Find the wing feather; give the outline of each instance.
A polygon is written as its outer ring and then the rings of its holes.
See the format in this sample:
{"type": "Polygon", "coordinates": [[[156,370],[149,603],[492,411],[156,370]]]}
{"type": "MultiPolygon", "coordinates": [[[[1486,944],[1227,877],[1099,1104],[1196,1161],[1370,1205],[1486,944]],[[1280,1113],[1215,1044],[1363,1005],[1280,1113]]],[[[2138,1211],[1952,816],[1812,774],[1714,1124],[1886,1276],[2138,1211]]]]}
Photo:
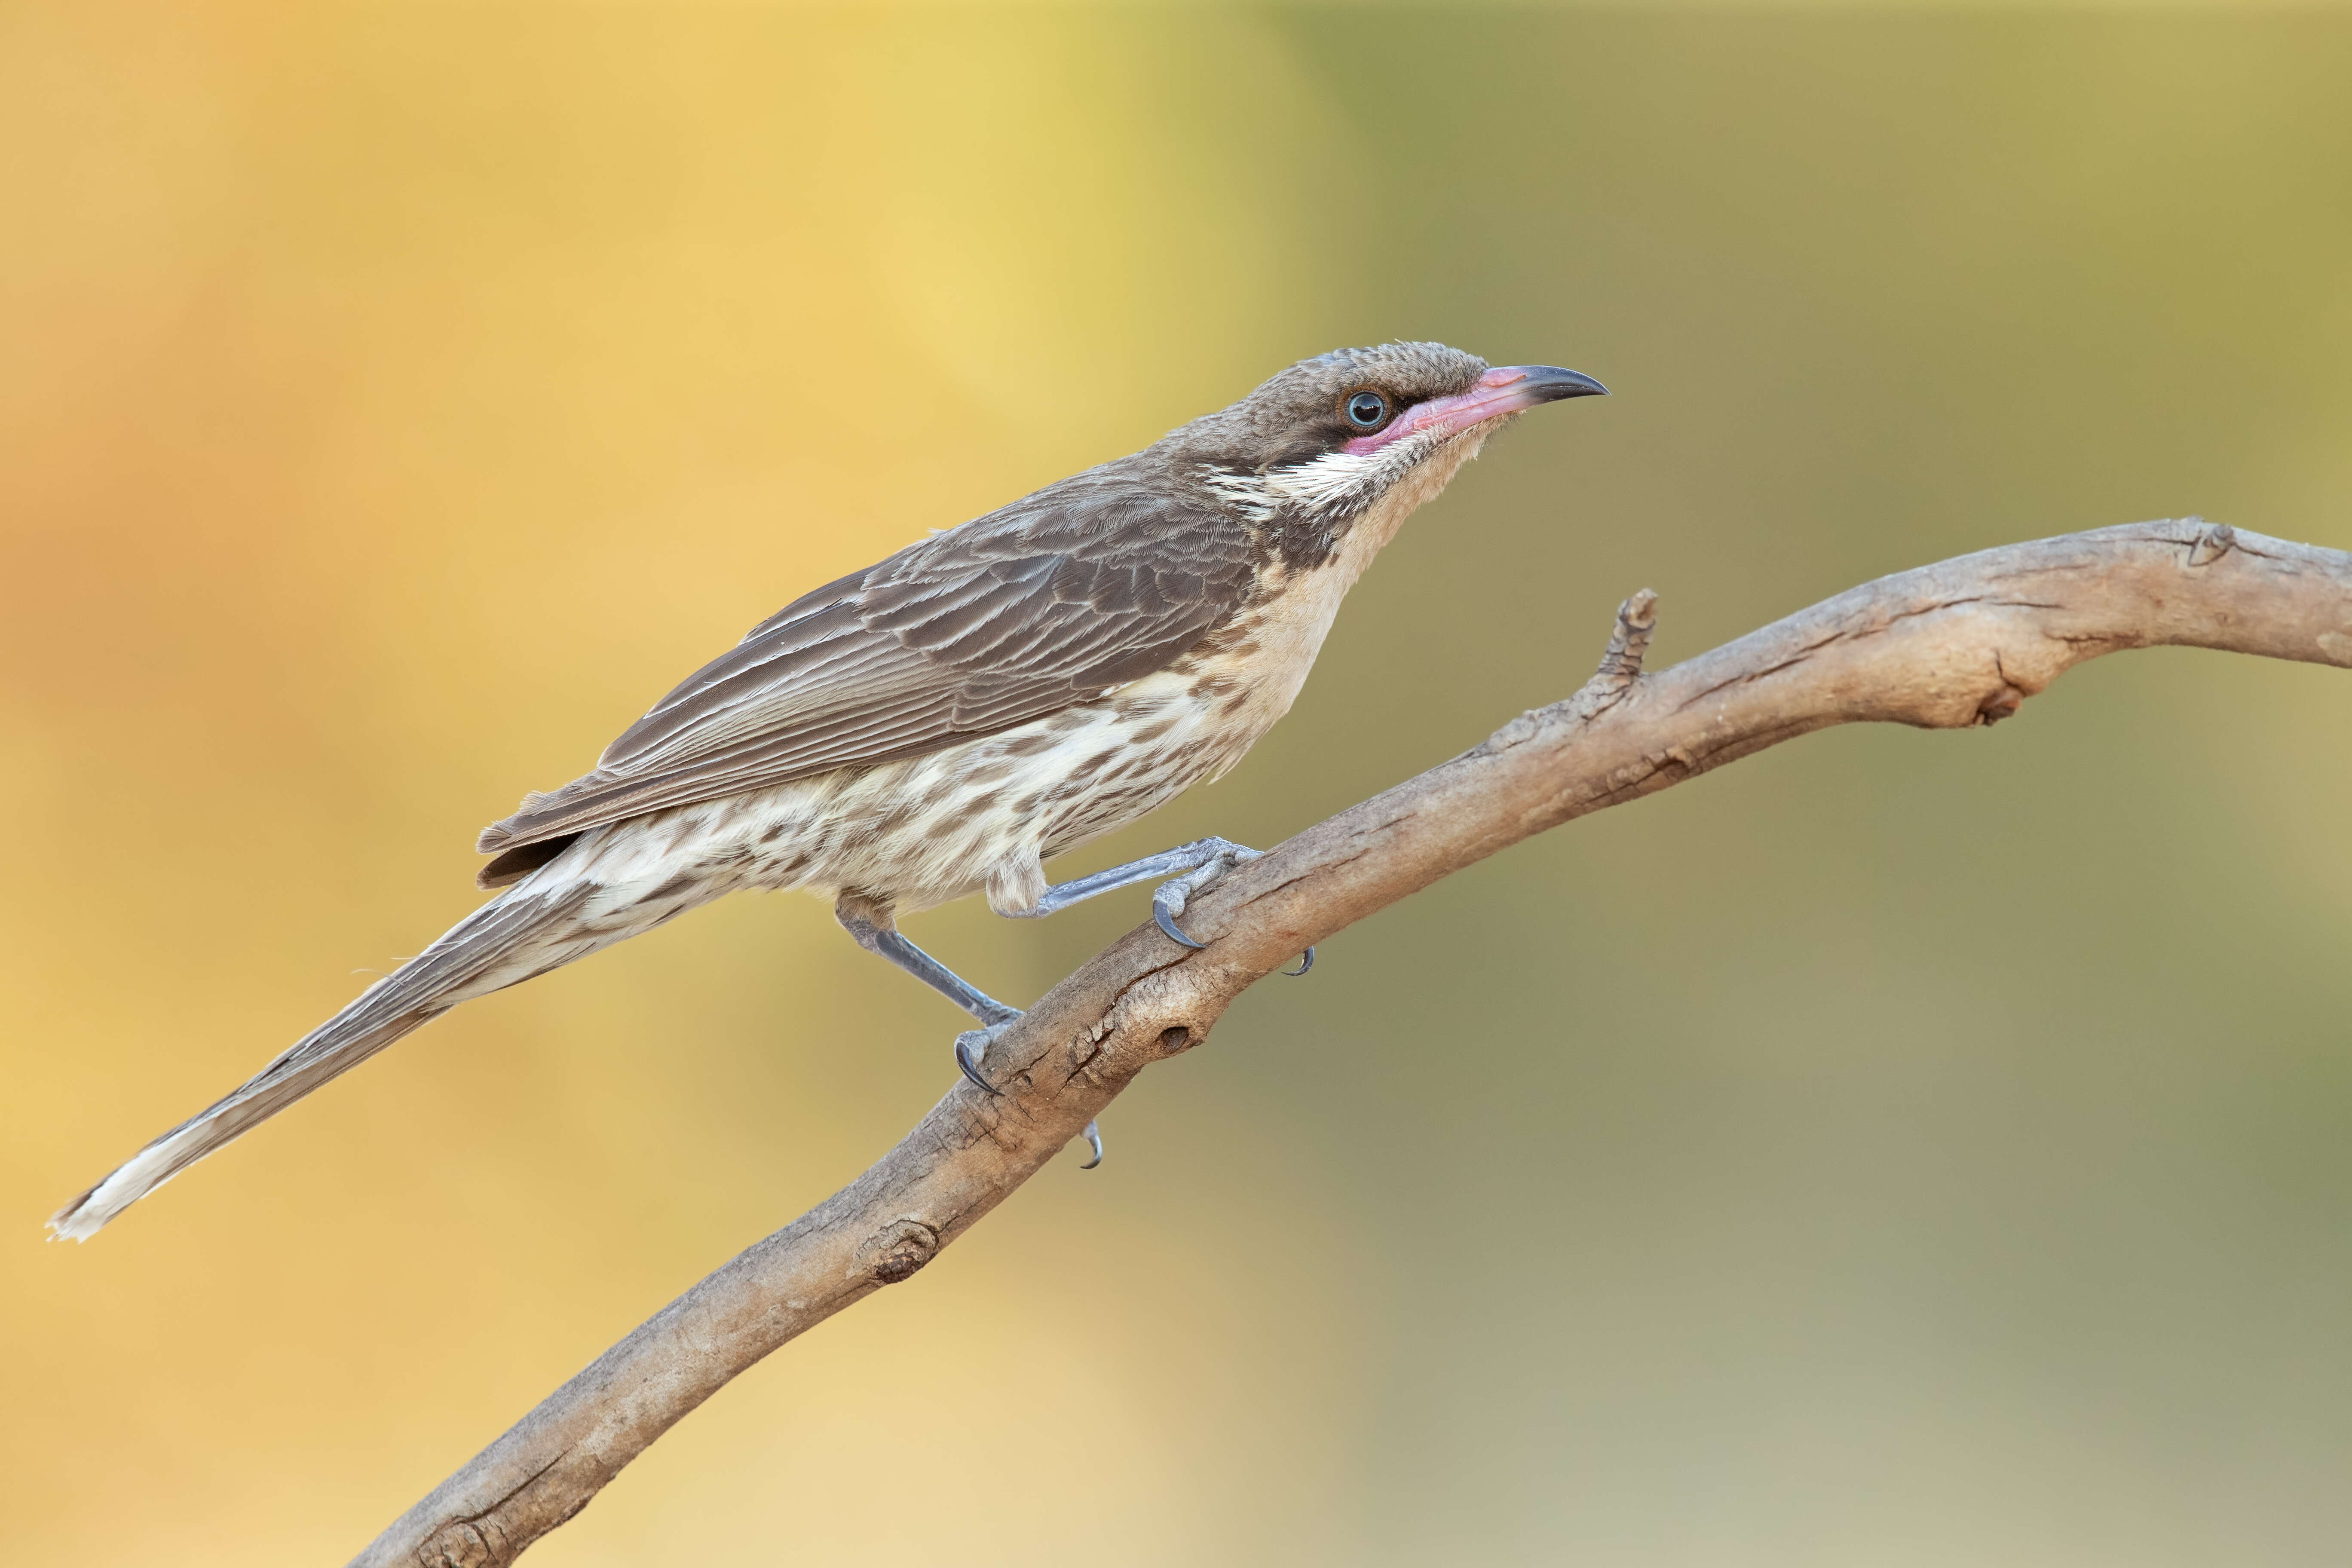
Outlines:
{"type": "Polygon", "coordinates": [[[793,602],[664,698],[607,748],[594,770],[484,831],[478,847],[500,857],[483,871],[484,886],[512,879],[548,858],[544,844],[608,822],[844,768],[916,755],[1024,723],[1163,667],[1239,609],[1250,588],[1253,536],[1227,512],[1201,500],[1176,500],[1113,465],[1053,487],[1005,510],[939,534],[793,602]]]}

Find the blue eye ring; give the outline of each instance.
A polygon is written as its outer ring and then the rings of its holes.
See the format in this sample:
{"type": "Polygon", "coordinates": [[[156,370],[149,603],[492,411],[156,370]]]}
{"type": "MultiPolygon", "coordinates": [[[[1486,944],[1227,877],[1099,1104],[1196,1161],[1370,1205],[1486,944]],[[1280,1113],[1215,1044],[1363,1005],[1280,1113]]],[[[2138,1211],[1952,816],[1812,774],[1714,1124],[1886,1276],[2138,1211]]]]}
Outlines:
{"type": "Polygon", "coordinates": [[[1352,393],[1343,401],[1342,413],[1351,426],[1361,432],[1375,431],[1388,422],[1391,411],[1388,400],[1377,392],[1367,389],[1352,393]]]}

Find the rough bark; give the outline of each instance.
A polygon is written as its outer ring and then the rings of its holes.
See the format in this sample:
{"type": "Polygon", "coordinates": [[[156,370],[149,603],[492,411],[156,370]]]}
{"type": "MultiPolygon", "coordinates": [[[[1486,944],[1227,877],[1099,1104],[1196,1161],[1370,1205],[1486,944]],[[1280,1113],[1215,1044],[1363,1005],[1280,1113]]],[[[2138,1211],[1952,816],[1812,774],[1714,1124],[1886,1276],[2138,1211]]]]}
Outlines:
{"type": "Polygon", "coordinates": [[[1143,1068],[1199,1044],[1234,997],[1310,944],[1513,843],[1593,811],[1637,798],[1810,731],[1865,720],[1956,729],[1997,722],[2072,666],[2118,649],[2179,644],[2352,668],[2352,556],[2188,519],[2117,527],[1996,549],[1878,579],[1655,675],[1640,671],[1655,600],[1645,591],[1626,602],[1599,673],[1568,700],[1516,718],[1475,749],[1303,832],[1196,897],[1184,921],[1207,949],[1188,953],[1146,922],[1054,987],[992,1050],[984,1065],[1000,1097],[960,1082],[899,1144],[849,1186],[728,1263],[612,1348],[387,1529],[354,1564],[501,1565],[583,1507],[630,1460],[719,1387],[799,1334],[878,1289],[908,1279],[1070,1142],[1143,1068]]]}

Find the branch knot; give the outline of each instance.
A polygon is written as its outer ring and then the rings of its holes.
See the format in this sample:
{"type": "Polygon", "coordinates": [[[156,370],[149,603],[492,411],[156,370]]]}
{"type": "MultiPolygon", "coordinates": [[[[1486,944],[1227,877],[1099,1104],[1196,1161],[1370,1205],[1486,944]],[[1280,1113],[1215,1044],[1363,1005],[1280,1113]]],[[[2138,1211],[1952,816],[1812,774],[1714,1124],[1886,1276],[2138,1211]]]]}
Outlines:
{"type": "Polygon", "coordinates": [[[1562,704],[1556,705],[1577,721],[1590,721],[1617,705],[1641,680],[1644,660],[1656,622],[1657,594],[1644,587],[1621,604],[1608,644],[1595,673],[1562,704]]]}
{"type": "Polygon", "coordinates": [[[881,1285],[893,1285],[912,1277],[936,1256],[941,1242],[935,1227],[910,1216],[902,1216],[869,1240],[860,1248],[859,1260],[864,1268],[881,1285]]]}
{"type": "Polygon", "coordinates": [[[1613,629],[1597,671],[1577,691],[1560,701],[1520,714],[1466,755],[1486,756],[1499,753],[1534,739],[1549,721],[1562,717],[1572,722],[1588,721],[1614,706],[1640,680],[1643,660],[1655,626],[1656,593],[1644,588],[1620,604],[1613,629]]]}
{"type": "Polygon", "coordinates": [[[2229,524],[2210,522],[2193,516],[2182,521],[2201,525],[2201,531],[2191,545],[2186,564],[2192,569],[2210,565],[2226,554],[2236,543],[2235,530],[2229,524]]]}
{"type": "Polygon", "coordinates": [[[1601,685],[1621,691],[1639,679],[1655,624],[1656,593],[1644,587],[1621,604],[1612,633],[1599,666],[1588,687],[1601,685]]]}

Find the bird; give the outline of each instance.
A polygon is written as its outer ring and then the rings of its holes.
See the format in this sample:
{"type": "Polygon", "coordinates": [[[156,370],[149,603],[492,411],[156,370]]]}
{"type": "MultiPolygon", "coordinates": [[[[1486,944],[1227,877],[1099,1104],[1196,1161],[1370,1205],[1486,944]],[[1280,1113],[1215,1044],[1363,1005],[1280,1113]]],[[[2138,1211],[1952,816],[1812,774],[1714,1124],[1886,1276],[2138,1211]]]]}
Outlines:
{"type": "MultiPolygon", "coordinates": [[[[1294,703],[1345,595],[1410,514],[1434,497],[1495,432],[1528,408],[1608,391],[1590,375],[1549,365],[1501,366],[1436,342],[1397,342],[1307,358],[1137,452],[1066,479],[801,595],[671,691],[613,742],[591,770],[481,832],[479,886],[496,895],[221,1100],[154,1140],[47,1222],[58,1237],[83,1239],[177,1173],[453,1006],[539,976],[735,890],[806,889],[834,900],[837,920],[859,944],[942,993],[977,1021],[954,1044],[959,1070],[987,1093],[986,1048],[1020,1011],[988,995],[903,936],[897,918],[979,892],[1000,916],[1034,919],[1115,889],[1157,879],[1153,918],[1171,942],[1200,949],[1180,923],[1188,898],[1257,850],[1213,837],[1056,886],[1043,862],[1135,821],[1192,785],[1224,774],[1294,703]]],[[[1099,1128],[1085,1132],[1099,1164],[1099,1128]]]]}

